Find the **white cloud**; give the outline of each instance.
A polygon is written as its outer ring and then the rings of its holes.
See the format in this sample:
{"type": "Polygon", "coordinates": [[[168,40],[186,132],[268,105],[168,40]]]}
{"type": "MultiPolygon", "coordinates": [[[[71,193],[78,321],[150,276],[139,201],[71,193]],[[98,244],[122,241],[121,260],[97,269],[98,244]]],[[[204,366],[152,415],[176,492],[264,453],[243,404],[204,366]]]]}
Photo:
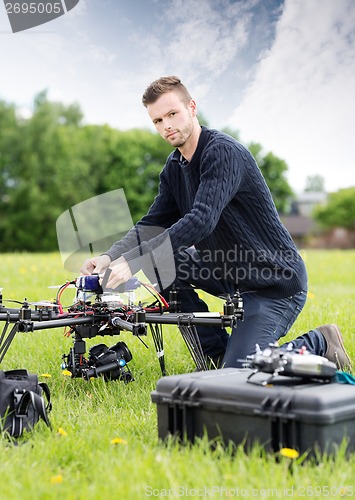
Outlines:
{"type": "Polygon", "coordinates": [[[300,190],[304,187],[306,176],[318,174],[325,176],[328,191],[355,184],[355,162],[351,147],[354,131],[355,101],[352,94],[355,83],[355,3],[351,0],[310,0],[306,2],[299,0],[286,0],[283,13],[278,23],[275,41],[271,49],[261,60],[253,82],[245,93],[242,104],[236,109],[228,123],[241,131],[242,139],[258,141],[268,150],[285,159],[290,168],[289,179],[292,186],[300,190]]]}
{"type": "MultiPolygon", "coordinates": [[[[213,86],[215,81],[228,67],[236,56],[246,45],[252,17],[251,10],[260,0],[251,0],[243,3],[226,0],[192,0],[188,2],[176,0],[173,9],[161,9],[146,23],[134,26],[134,30],[128,30],[128,37],[131,59],[120,66],[116,63],[107,79],[105,86],[106,93],[115,107],[105,106],[104,114],[109,123],[120,128],[151,126],[141,103],[141,96],[146,86],[154,79],[167,74],[178,74],[195,96],[204,97],[213,86]]],[[[93,118],[93,107],[88,106],[87,118],[93,118]]],[[[96,116],[99,116],[99,106],[96,101],[96,116]]]]}
{"type": "Polygon", "coordinates": [[[152,3],[148,9],[145,2],[137,2],[129,6],[109,1],[102,1],[99,6],[92,0],[81,0],[78,6],[66,15],[37,29],[24,32],[16,36],[10,34],[6,37],[7,49],[2,60],[2,69],[9,76],[2,84],[0,98],[12,99],[21,106],[31,106],[34,94],[47,87],[49,99],[60,99],[65,103],[79,101],[88,122],[107,123],[122,128],[141,126],[150,122],[143,120],[140,99],[145,86],[154,79],[165,74],[177,73],[199,98],[203,98],[215,84],[217,78],[229,69],[235,57],[246,46],[252,24],[252,10],[255,5],[264,5],[260,0],[234,2],[227,0],[176,0],[173,8],[165,8],[165,3],[161,0],[152,3]]]}
{"type": "Polygon", "coordinates": [[[210,83],[227,68],[230,63],[246,44],[248,39],[248,31],[251,15],[248,11],[255,2],[233,3],[223,0],[192,0],[188,2],[177,0],[174,4],[174,10],[164,12],[164,16],[169,22],[169,28],[162,39],[165,44],[163,55],[167,65],[172,62],[179,72],[190,73],[190,81],[211,75],[210,83]]]}

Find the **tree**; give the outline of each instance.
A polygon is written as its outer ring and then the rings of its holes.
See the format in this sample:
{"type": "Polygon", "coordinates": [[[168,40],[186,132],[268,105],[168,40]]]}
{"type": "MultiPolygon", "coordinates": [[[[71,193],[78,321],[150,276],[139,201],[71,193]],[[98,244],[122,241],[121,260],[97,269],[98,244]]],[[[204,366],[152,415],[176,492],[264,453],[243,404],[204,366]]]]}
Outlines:
{"type": "MultiPolygon", "coordinates": [[[[48,251],[57,248],[55,224],[57,217],[66,209],[77,202],[83,183],[86,177],[85,166],[76,161],[76,152],[77,146],[76,133],[82,116],[77,106],[66,107],[59,103],[52,103],[47,100],[45,92],[36,95],[32,117],[26,120],[16,119],[13,136],[9,137],[4,147],[9,160],[1,163],[4,194],[0,200],[0,209],[3,216],[0,222],[1,239],[0,246],[1,251],[25,250],[30,251],[48,251]]],[[[85,196],[87,191],[85,186],[85,196]]]]}
{"type": "Polygon", "coordinates": [[[322,227],[329,229],[340,227],[351,231],[355,231],[355,187],[349,187],[330,194],[326,205],[314,207],[314,217],[322,227]]]}
{"type": "Polygon", "coordinates": [[[290,198],[292,198],[294,194],[292,189],[288,183],[285,175],[288,169],[288,167],[285,161],[277,157],[271,152],[267,153],[264,157],[262,154],[262,148],[260,144],[254,143],[250,143],[249,148],[257,162],[273,197],[275,205],[279,213],[285,213],[288,207],[290,198]]]}
{"type": "Polygon", "coordinates": [[[35,97],[32,116],[28,119],[18,118],[14,107],[0,103],[0,125],[3,132],[0,137],[0,230],[1,234],[0,251],[48,251],[57,249],[56,220],[65,210],[91,197],[120,188],[124,189],[134,222],[146,213],[158,190],[159,174],[171,149],[156,133],[146,130],[119,131],[108,126],[81,125],[82,115],[77,105],[65,106],[61,103],[49,102],[44,90],[35,97]]]}
{"type": "Polygon", "coordinates": [[[325,192],[324,183],[324,179],[322,176],[318,175],[313,175],[315,176],[308,176],[306,180],[305,192],[325,192]]]}
{"type": "Polygon", "coordinates": [[[146,213],[158,191],[159,175],[167,156],[172,150],[171,146],[163,141],[159,135],[148,130],[133,129],[126,131],[120,131],[106,126],[86,126],[81,131],[81,141],[82,145],[81,160],[89,165],[89,175],[93,183],[94,194],[98,195],[116,189],[123,188],[126,196],[133,220],[136,221],[146,213]]]}
{"type": "MultiPolygon", "coordinates": [[[[16,107],[8,104],[3,101],[0,101],[0,174],[0,207],[7,203],[8,199],[8,190],[12,188],[17,183],[17,179],[15,178],[13,173],[16,156],[15,152],[18,146],[20,138],[19,128],[16,117],[16,107]]],[[[0,212],[0,230],[4,222],[4,215],[2,209],[0,212]]]]}

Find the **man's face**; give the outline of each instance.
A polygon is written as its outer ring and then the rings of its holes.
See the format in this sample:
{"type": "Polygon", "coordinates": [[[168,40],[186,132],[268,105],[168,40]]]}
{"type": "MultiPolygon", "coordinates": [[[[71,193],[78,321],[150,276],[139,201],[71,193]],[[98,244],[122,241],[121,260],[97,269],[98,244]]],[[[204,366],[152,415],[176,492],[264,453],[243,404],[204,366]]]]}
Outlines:
{"type": "Polygon", "coordinates": [[[192,100],[187,104],[183,103],[178,93],[170,92],[162,95],[155,103],[147,105],[147,111],[159,134],[170,144],[176,148],[183,146],[190,137],[193,131],[194,125],[193,119],[196,115],[196,103],[192,100]]]}

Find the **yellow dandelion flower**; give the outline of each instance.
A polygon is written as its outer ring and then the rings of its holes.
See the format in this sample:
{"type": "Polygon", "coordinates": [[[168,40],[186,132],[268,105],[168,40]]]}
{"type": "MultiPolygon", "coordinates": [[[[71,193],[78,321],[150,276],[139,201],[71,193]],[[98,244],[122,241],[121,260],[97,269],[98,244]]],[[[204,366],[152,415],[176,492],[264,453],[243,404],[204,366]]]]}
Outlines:
{"type": "Polygon", "coordinates": [[[51,378],[52,376],[52,375],[48,373],[45,373],[41,374],[41,376],[47,378],[51,378]]]}
{"type": "Polygon", "coordinates": [[[295,459],[299,457],[299,453],[297,450],[290,448],[284,448],[280,449],[280,454],[285,457],[293,459],[295,459]]]}
{"type": "Polygon", "coordinates": [[[63,481],[63,476],[60,474],[59,474],[55,476],[52,476],[50,481],[52,485],[53,484],[61,484],[63,481]]]}
{"type": "Polygon", "coordinates": [[[315,296],[312,292],[308,292],[307,295],[308,298],[313,299],[315,298],[315,296]]]}
{"type": "Polygon", "coordinates": [[[58,434],[61,436],[67,436],[67,433],[64,429],[60,427],[59,429],[58,427],[58,434]]]}
{"type": "Polygon", "coordinates": [[[127,441],[121,438],[115,438],[111,440],[111,444],[120,444],[127,445],[128,443],[127,441]]]}
{"type": "Polygon", "coordinates": [[[72,374],[69,370],[63,370],[62,373],[64,376],[70,376],[71,378],[72,374]]]}

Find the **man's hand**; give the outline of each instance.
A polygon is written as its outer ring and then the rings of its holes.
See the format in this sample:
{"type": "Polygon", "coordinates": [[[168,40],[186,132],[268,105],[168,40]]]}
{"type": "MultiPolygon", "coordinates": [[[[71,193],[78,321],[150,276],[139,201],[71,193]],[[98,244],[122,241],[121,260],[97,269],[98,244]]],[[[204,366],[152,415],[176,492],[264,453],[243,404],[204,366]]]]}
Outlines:
{"type": "Polygon", "coordinates": [[[102,255],[100,256],[94,257],[86,260],[83,264],[80,270],[81,274],[86,275],[90,275],[94,273],[98,274],[102,273],[109,267],[111,263],[111,258],[107,255],[102,255]]]}
{"type": "Polygon", "coordinates": [[[104,288],[113,289],[117,288],[120,284],[125,283],[128,279],[132,277],[132,274],[129,266],[125,258],[121,256],[121,257],[112,263],[107,273],[108,274],[107,283],[105,283],[106,279],[106,274],[103,283],[104,288]]]}

